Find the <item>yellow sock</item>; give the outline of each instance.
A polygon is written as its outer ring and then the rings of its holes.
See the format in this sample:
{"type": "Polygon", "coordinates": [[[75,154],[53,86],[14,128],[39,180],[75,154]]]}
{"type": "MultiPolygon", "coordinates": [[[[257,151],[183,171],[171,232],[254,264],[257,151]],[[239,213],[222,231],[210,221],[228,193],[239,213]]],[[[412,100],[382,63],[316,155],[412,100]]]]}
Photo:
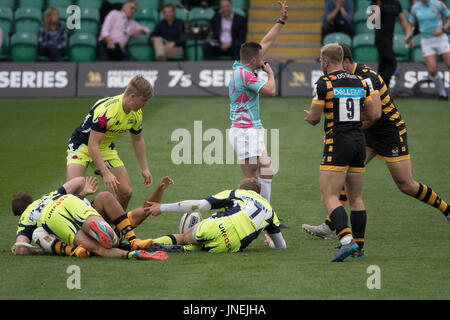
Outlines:
{"type": "Polygon", "coordinates": [[[63,256],[71,256],[75,248],[71,246],[60,240],[56,240],[52,248],[53,253],[63,256]]]}
{"type": "Polygon", "coordinates": [[[132,218],[132,211],[129,211],[127,214],[127,216],[131,226],[134,228],[136,228],[138,226],[134,221],[132,218]]]}
{"type": "Polygon", "coordinates": [[[165,235],[167,236],[158,237],[160,238],[153,239],[153,243],[158,243],[162,244],[171,245],[177,244],[176,238],[172,235],[165,235]]]}
{"type": "Polygon", "coordinates": [[[122,236],[123,236],[129,241],[136,239],[136,236],[133,230],[134,228],[131,223],[128,217],[127,218],[127,214],[123,214],[122,216],[113,221],[113,223],[119,230],[122,236]]]}

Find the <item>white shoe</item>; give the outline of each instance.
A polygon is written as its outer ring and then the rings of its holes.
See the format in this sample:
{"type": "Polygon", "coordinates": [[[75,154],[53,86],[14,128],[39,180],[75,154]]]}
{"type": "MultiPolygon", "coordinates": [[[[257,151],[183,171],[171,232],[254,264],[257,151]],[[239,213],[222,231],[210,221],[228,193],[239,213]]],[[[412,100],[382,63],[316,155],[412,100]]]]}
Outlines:
{"type": "Polygon", "coordinates": [[[312,235],[320,237],[324,239],[333,239],[337,236],[336,235],[335,231],[332,231],[326,223],[323,223],[317,226],[314,226],[306,224],[302,224],[302,229],[306,232],[312,235]]]}

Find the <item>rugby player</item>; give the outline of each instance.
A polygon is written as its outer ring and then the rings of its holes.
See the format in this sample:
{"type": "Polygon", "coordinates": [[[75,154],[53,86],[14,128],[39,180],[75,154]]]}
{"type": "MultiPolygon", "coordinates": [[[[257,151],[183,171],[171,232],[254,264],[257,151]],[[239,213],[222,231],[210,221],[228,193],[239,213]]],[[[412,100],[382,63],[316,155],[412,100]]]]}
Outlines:
{"type": "Polygon", "coordinates": [[[305,120],[312,125],[318,125],[324,112],[324,123],[325,139],[319,178],[323,202],[341,244],[340,248],[331,262],[340,262],[358,249],[357,245],[348,226],[348,217],[345,209],[339,201],[339,194],[345,184],[352,211],[365,211],[365,207],[362,199],[365,152],[365,139],[361,128],[363,120],[373,121],[380,117],[382,108],[373,103],[368,86],[362,79],[343,70],[343,50],[336,42],[322,47],[320,55],[320,61],[324,76],[320,77],[314,86],[313,98],[310,110],[305,110],[306,115],[305,120]]]}
{"type": "Polygon", "coordinates": [[[113,141],[128,130],[131,134],[132,144],[141,169],[144,186],[149,187],[152,183],[152,176],[148,168],[145,143],[142,131],[143,114],[142,109],[154,95],[153,87],[144,77],[137,75],[130,80],[124,93],[113,97],[104,98],[96,102],[80,126],[75,129],[68,143],[67,156],[67,181],[73,178],[84,176],[87,168],[92,162],[99,171],[103,179],[106,190],[115,193],[119,202],[125,211],[132,195],[132,188],[127,171],[115,148],[113,141]]]}
{"type": "Polygon", "coordinates": [[[257,178],[244,178],[236,190],[226,190],[202,200],[189,200],[168,204],[162,204],[149,201],[145,207],[152,215],[157,216],[164,212],[185,212],[213,210],[220,210],[189,229],[184,234],[172,234],[154,239],[151,250],[184,251],[190,251],[200,248],[212,253],[232,253],[242,251],[265,230],[268,232],[270,239],[266,239],[265,244],[273,248],[286,248],[286,243],[282,235],[278,218],[268,201],[260,195],[261,186],[257,178]]]}
{"type": "Polygon", "coordinates": [[[82,176],[70,180],[56,190],[49,193],[34,201],[30,194],[21,192],[13,196],[12,205],[13,214],[20,217],[16,237],[15,255],[33,255],[35,252],[22,244],[30,244],[33,233],[37,227],[42,227],[50,234],[54,235],[65,244],[55,241],[51,249],[55,253],[62,255],[88,256],[93,254],[109,258],[120,258],[144,260],[149,259],[167,259],[167,254],[159,252],[151,253],[139,249],[147,249],[152,243],[152,239],[143,240],[136,238],[126,215],[115,197],[110,192],[102,192],[95,198],[93,206],[83,197],[94,192],[94,188],[85,188],[86,181],[82,176]],[[131,250],[127,251],[115,248],[117,244],[115,233],[102,217],[103,214],[118,227],[121,234],[129,241],[131,250]]]}
{"type": "MultiPolygon", "coordinates": [[[[368,85],[371,92],[371,96],[375,103],[380,104],[383,112],[379,120],[371,126],[365,123],[364,127],[369,127],[365,130],[366,144],[366,165],[376,156],[385,161],[392,177],[400,191],[440,210],[450,223],[450,206],[426,184],[415,181],[412,171],[412,164],[408,150],[406,125],[394,103],[387,87],[381,76],[368,66],[354,61],[351,51],[347,46],[340,44],[344,52],[344,69],[348,72],[362,77],[368,85]]],[[[365,228],[367,219],[365,213],[351,212],[351,220],[352,230],[355,235],[355,240],[359,246],[359,250],[353,255],[357,257],[364,257],[363,247],[364,243],[365,228]]],[[[313,226],[305,224],[301,227],[307,232],[326,239],[335,238],[334,227],[328,217],[325,222],[317,226],[313,226]]],[[[341,192],[340,199],[344,206],[346,201],[345,192],[341,192]]]]}

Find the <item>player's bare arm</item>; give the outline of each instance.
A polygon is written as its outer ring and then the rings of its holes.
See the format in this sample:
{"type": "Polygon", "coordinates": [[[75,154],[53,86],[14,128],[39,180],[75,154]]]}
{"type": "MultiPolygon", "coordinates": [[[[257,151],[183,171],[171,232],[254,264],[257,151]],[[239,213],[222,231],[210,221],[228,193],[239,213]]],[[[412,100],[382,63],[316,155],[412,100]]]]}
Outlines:
{"type": "Polygon", "coordinates": [[[322,113],[324,108],[324,105],[313,103],[312,102],[310,109],[311,110],[304,110],[305,114],[306,112],[306,116],[304,119],[305,121],[314,126],[318,124],[320,122],[322,113]]]}
{"type": "Polygon", "coordinates": [[[273,71],[268,62],[267,64],[267,61],[264,65],[264,69],[267,73],[268,75],[268,79],[266,83],[262,86],[259,92],[261,94],[265,96],[275,96],[276,92],[276,85],[273,71]]]}
{"type": "Polygon", "coordinates": [[[278,1],[278,2],[280,9],[280,15],[279,19],[282,23],[276,23],[263,38],[260,43],[262,50],[261,49],[263,56],[267,50],[268,50],[275,40],[277,36],[280,32],[283,26],[286,22],[288,18],[288,14],[287,9],[288,7],[286,1],[278,1]]]}
{"type": "Polygon", "coordinates": [[[143,183],[146,187],[150,187],[152,184],[152,176],[149,170],[148,165],[146,153],[145,141],[143,137],[142,133],[140,133],[136,135],[135,134],[131,134],[132,143],[135,153],[137,159],[141,168],[141,173],[143,177],[143,183]]]}

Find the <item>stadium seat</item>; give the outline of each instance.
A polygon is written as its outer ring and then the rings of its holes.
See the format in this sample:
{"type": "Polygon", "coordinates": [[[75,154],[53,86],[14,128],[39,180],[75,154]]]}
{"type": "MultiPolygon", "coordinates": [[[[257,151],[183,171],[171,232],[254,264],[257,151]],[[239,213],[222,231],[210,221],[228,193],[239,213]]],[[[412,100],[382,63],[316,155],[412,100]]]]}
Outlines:
{"type": "Polygon", "coordinates": [[[244,10],[244,9],[237,8],[233,8],[233,12],[244,17],[248,16],[247,15],[245,11],[244,10]]]}
{"type": "Polygon", "coordinates": [[[233,9],[237,9],[246,10],[248,5],[248,0],[232,0],[233,9]]]}
{"type": "Polygon", "coordinates": [[[15,11],[15,25],[14,23],[15,32],[21,32],[38,34],[40,26],[42,19],[42,13],[40,9],[34,8],[20,8],[15,11]]]}
{"type": "Polygon", "coordinates": [[[89,8],[85,8],[81,9],[81,28],[77,30],[76,28],[75,32],[87,33],[95,35],[97,35],[99,31],[100,22],[100,18],[99,11],[95,9],[89,8]]]}
{"type": "Polygon", "coordinates": [[[161,0],[161,6],[163,6],[167,4],[171,4],[175,5],[180,3],[182,1],[180,0],[161,0]]]}
{"type": "Polygon", "coordinates": [[[98,10],[100,9],[103,3],[103,0],[78,0],[77,3],[78,6],[82,9],[86,8],[90,8],[98,10]]]}
{"type": "Polygon", "coordinates": [[[62,22],[66,23],[67,18],[68,16],[67,11],[67,7],[56,7],[57,11],[58,9],[59,15],[59,20],[62,22]]]}
{"type": "Polygon", "coordinates": [[[417,34],[413,39],[414,44],[412,49],[411,52],[411,60],[415,62],[424,62],[424,58],[420,43],[421,35],[419,34],[417,34]]]}
{"type": "Polygon", "coordinates": [[[149,44],[148,39],[148,35],[144,35],[146,36],[141,36],[131,37],[128,42],[127,46],[130,56],[131,60],[142,61],[152,61],[154,58],[154,53],[153,46],[149,44]]]}
{"type": "Polygon", "coordinates": [[[203,61],[203,41],[197,41],[197,44],[195,40],[193,40],[186,41],[185,51],[187,61],[203,61]]]}
{"type": "Polygon", "coordinates": [[[213,9],[209,8],[202,8],[196,7],[191,10],[189,14],[189,18],[188,21],[192,23],[203,24],[207,24],[211,20],[215,13],[213,9]]]}
{"type": "Polygon", "coordinates": [[[157,11],[159,8],[159,1],[157,0],[137,0],[138,6],[138,11],[140,7],[141,8],[146,8],[157,11]]]}
{"type": "Polygon", "coordinates": [[[76,62],[85,62],[94,61],[96,56],[97,40],[95,35],[87,33],[74,33],[69,39],[69,56],[71,61],[76,62]]]}
{"type": "Polygon", "coordinates": [[[9,8],[12,10],[15,6],[15,0],[0,0],[0,7],[4,7],[9,8]]]}
{"type": "Polygon", "coordinates": [[[375,40],[374,33],[370,34],[360,34],[356,35],[353,39],[353,55],[356,61],[363,62],[374,62],[378,61],[378,52],[374,44],[375,40]]]}
{"type": "Polygon", "coordinates": [[[411,2],[413,1],[409,0],[398,0],[400,3],[402,7],[403,12],[404,11],[406,11],[404,10],[409,11],[411,7],[411,2]]]}
{"type": "Polygon", "coordinates": [[[344,33],[336,32],[328,34],[324,37],[323,44],[325,45],[331,43],[341,43],[345,45],[350,48],[352,47],[352,40],[350,36],[344,33]]]}
{"type": "Polygon", "coordinates": [[[47,5],[47,7],[62,8],[66,8],[72,5],[73,1],[71,0],[48,0],[47,5]]]}
{"type": "Polygon", "coordinates": [[[355,0],[354,3],[355,4],[354,8],[355,12],[361,10],[362,10],[366,11],[368,6],[370,6],[372,1],[370,0],[355,0]]]}
{"type": "Polygon", "coordinates": [[[355,12],[354,19],[354,23],[355,35],[360,34],[374,33],[375,29],[369,29],[367,26],[367,20],[369,16],[367,14],[365,9],[361,10],[359,10],[355,12]]]}
{"type": "Polygon", "coordinates": [[[6,7],[0,7],[0,28],[2,29],[3,33],[3,35],[9,35],[11,31],[13,19],[13,14],[11,9],[6,7]]]}
{"type": "Polygon", "coordinates": [[[108,2],[112,4],[117,3],[124,3],[128,1],[126,0],[108,0],[108,2]]]}
{"type": "Polygon", "coordinates": [[[42,10],[44,5],[44,0],[17,0],[17,7],[20,8],[36,8],[40,10],[42,10]]]}
{"type": "Polygon", "coordinates": [[[135,20],[140,24],[147,27],[152,31],[154,30],[155,26],[158,21],[158,16],[157,11],[153,10],[149,8],[141,8],[139,6],[133,18],[135,20]]]}
{"type": "Polygon", "coordinates": [[[10,42],[11,50],[11,57],[14,62],[35,62],[37,55],[38,42],[38,38],[36,34],[32,33],[16,32],[11,38],[11,44],[10,42]]]}
{"type": "Polygon", "coordinates": [[[410,57],[410,50],[409,48],[405,46],[404,39],[405,41],[405,35],[401,34],[394,34],[393,41],[393,45],[395,56],[396,54],[397,61],[409,61],[410,57]]]}
{"type": "Polygon", "coordinates": [[[3,34],[2,46],[0,54],[0,60],[4,60],[8,58],[9,55],[10,39],[9,35],[7,35],[3,34]]]}

